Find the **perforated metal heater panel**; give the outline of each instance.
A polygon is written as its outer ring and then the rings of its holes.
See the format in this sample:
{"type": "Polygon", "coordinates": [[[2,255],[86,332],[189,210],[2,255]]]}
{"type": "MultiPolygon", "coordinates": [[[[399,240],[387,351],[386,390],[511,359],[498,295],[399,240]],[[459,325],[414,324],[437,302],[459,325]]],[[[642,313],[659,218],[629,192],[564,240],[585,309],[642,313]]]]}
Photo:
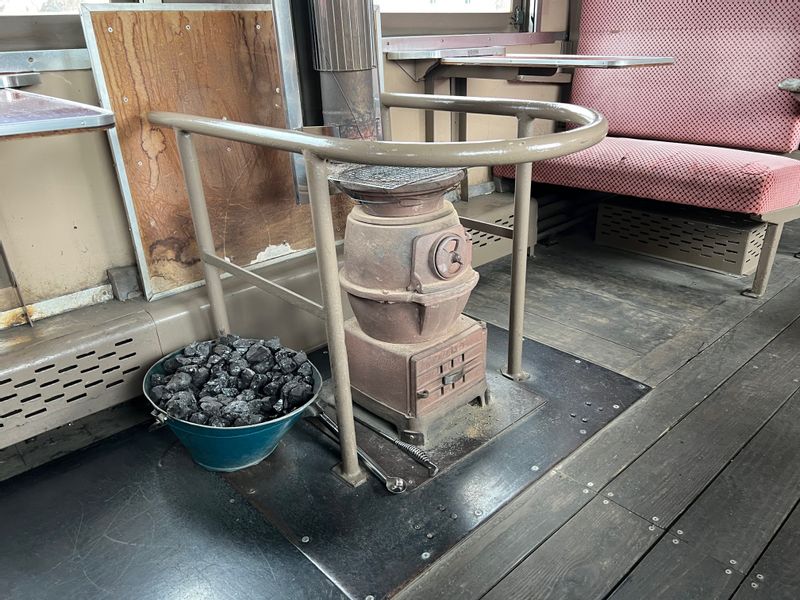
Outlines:
{"type": "Polygon", "coordinates": [[[161,356],[161,350],[152,317],[141,312],[108,322],[102,330],[95,329],[31,344],[9,356],[0,357],[0,447],[6,447],[59,426],[140,395],[143,376],[147,368],[161,356]]]}
{"type": "Polygon", "coordinates": [[[743,215],[735,215],[691,207],[624,199],[601,203],[598,213],[596,240],[599,244],[672,261],[735,275],[747,275],[753,272],[757,265],[766,232],[766,224],[756,222],[743,215]]]}

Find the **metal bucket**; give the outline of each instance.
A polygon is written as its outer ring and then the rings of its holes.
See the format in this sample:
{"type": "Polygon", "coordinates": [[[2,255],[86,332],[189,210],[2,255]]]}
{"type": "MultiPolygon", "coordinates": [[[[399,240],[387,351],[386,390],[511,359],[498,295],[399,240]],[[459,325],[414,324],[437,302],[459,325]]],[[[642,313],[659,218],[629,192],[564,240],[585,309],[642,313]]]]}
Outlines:
{"type": "Polygon", "coordinates": [[[272,453],[283,436],[296,421],[302,416],[306,408],[316,400],[322,385],[321,373],[312,364],[313,388],[314,393],[311,399],[290,413],[277,419],[249,426],[223,428],[197,424],[173,418],[157,405],[150,396],[151,379],[154,374],[165,374],[164,362],[183,351],[180,349],[163,357],[148,370],[144,378],[143,391],[145,396],[154,408],[152,413],[158,423],[167,425],[187,449],[195,462],[206,469],[227,472],[239,470],[259,463],[272,453]]]}

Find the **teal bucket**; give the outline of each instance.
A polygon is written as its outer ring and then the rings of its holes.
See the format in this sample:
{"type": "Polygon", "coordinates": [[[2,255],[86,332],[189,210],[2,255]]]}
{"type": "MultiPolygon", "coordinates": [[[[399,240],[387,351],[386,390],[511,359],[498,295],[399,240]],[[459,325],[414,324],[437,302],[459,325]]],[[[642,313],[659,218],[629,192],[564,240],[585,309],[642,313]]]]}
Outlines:
{"type": "Polygon", "coordinates": [[[165,374],[164,361],[180,353],[181,349],[162,358],[149,369],[144,377],[143,390],[145,396],[154,408],[153,413],[158,422],[166,424],[186,448],[196,463],[209,470],[229,472],[239,470],[259,463],[272,453],[283,436],[296,421],[301,418],[306,408],[316,400],[322,385],[320,372],[312,364],[313,386],[314,394],[310,400],[290,413],[274,420],[247,426],[222,428],[196,424],[171,417],[155,403],[150,394],[152,376],[156,374],[165,374]]]}

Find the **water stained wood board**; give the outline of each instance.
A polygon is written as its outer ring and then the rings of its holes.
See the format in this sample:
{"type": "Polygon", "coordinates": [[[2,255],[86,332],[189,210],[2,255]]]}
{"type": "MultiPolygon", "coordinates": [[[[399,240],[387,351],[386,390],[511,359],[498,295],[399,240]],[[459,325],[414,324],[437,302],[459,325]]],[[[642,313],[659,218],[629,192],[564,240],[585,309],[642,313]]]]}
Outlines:
{"type": "MultiPolygon", "coordinates": [[[[146,117],[150,111],[177,112],[286,129],[287,123],[286,105],[299,99],[285,96],[287,73],[282,73],[276,24],[269,6],[225,6],[184,5],[180,7],[108,5],[84,8],[83,20],[101,100],[115,112],[117,125],[110,136],[146,293],[149,298],[187,287],[203,277],[175,136],[170,129],[151,125],[146,117]]],[[[297,203],[290,153],[252,145],[194,135],[217,253],[241,266],[315,246],[309,208],[297,203]]],[[[334,224],[340,237],[351,202],[338,195],[333,200],[334,224]]]]}

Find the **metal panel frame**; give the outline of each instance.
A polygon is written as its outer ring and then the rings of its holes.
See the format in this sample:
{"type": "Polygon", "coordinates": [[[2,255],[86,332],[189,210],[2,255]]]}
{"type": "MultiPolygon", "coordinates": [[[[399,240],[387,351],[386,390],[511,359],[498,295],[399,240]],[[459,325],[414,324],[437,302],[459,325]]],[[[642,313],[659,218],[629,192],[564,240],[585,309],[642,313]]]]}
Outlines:
{"type": "MultiPolygon", "coordinates": [[[[89,62],[88,68],[92,69],[101,106],[112,111],[110,96],[105,83],[105,77],[96,38],[91,21],[91,13],[96,12],[229,12],[240,11],[272,13],[276,31],[284,92],[284,103],[287,128],[300,129],[303,125],[299,78],[292,30],[289,0],[275,0],[271,3],[255,4],[203,4],[197,3],[175,4],[82,4],[80,17],[86,40],[89,62]]],[[[202,280],[157,293],[153,291],[144,247],[141,239],[138,218],[136,213],[116,127],[108,130],[109,141],[125,210],[131,230],[131,237],[145,297],[149,300],[156,300],[198,287],[203,284],[202,280]]],[[[305,169],[302,156],[292,160],[295,189],[298,194],[305,181],[305,169]]],[[[247,269],[256,268],[275,262],[278,258],[248,265],[247,269]]]]}
{"type": "Polygon", "coordinates": [[[92,69],[88,51],[84,48],[70,49],[41,50],[29,51],[8,51],[0,52],[0,72],[7,73],[19,73],[57,71],[86,70],[92,69]]]}

